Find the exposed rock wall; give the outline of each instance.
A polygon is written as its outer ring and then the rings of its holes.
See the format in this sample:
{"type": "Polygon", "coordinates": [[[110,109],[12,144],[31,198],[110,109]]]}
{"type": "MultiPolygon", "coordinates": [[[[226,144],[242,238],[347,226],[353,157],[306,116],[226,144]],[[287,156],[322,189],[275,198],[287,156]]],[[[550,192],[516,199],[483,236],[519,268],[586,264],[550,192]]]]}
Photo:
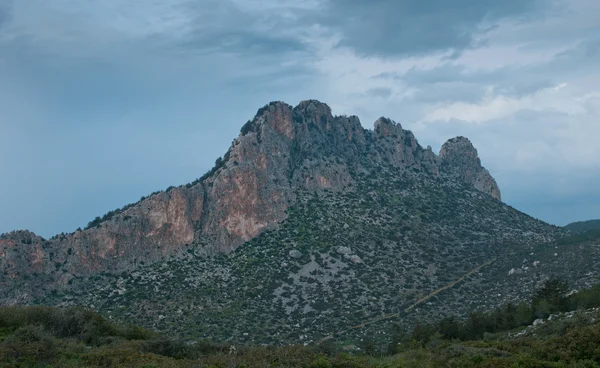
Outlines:
{"type": "Polygon", "coordinates": [[[389,119],[381,118],[376,121],[373,131],[363,129],[357,117],[333,116],[329,107],[318,101],[310,100],[293,107],[281,102],[274,102],[259,110],[255,118],[247,123],[224,157],[222,164],[203,180],[153,195],[132,206],[96,227],[66,235],[60,235],[48,241],[27,232],[14,232],[0,239],[0,283],[5,292],[0,291],[0,300],[26,299],[48,287],[64,285],[74,277],[86,277],[102,272],[114,273],[133,270],[140,265],[149,264],[184,251],[192,243],[204,244],[207,253],[229,252],[268,229],[272,229],[285,219],[287,209],[295,203],[297,189],[317,190],[322,189],[339,190],[352,184],[354,171],[368,173],[375,167],[390,165],[462,182],[496,198],[501,199],[498,186],[487,170],[481,166],[476,150],[466,138],[459,137],[449,140],[442,148],[439,156],[420,146],[412,133],[389,119]],[[37,283],[26,275],[44,275],[44,281],[37,283]]]}
{"type": "Polygon", "coordinates": [[[500,190],[495,180],[491,175],[488,170],[482,167],[477,151],[470,141],[464,137],[457,137],[447,141],[441,148],[439,156],[441,160],[441,166],[442,172],[467,184],[473,186],[478,190],[490,195],[496,199],[501,200],[501,195],[500,190]]]}

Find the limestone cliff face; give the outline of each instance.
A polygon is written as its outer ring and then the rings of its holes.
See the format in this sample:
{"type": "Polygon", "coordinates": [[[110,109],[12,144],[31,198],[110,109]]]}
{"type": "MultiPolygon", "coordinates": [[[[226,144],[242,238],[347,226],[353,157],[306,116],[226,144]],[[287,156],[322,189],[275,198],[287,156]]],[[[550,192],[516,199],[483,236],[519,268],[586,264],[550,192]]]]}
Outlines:
{"type": "Polygon", "coordinates": [[[6,280],[13,280],[19,277],[21,268],[28,267],[30,272],[39,272],[43,271],[45,262],[45,254],[44,252],[45,240],[31,232],[27,231],[16,231],[5,235],[0,240],[0,266],[6,276],[6,280]]]}
{"type": "Polygon", "coordinates": [[[203,183],[206,188],[206,205],[207,213],[203,216],[202,227],[196,235],[200,238],[207,238],[209,249],[218,252],[229,252],[244,242],[256,236],[265,229],[270,228],[285,218],[285,212],[288,206],[295,198],[288,176],[291,169],[291,148],[296,134],[293,124],[292,108],[282,103],[274,103],[262,111],[244,127],[243,132],[226,154],[224,165],[203,183]]]}
{"type": "Polygon", "coordinates": [[[119,272],[132,269],[138,266],[152,263],[164,257],[183,250],[194,242],[196,225],[202,217],[204,196],[201,183],[191,188],[182,187],[153,195],[96,227],[66,235],[61,233],[48,241],[28,231],[15,231],[0,237],[0,304],[25,300],[44,292],[48,288],[64,286],[73,278],[90,276],[102,272],[119,272]]]}
{"type": "Polygon", "coordinates": [[[67,284],[73,278],[90,276],[102,272],[116,273],[130,270],[185,252],[191,244],[199,245],[207,253],[227,253],[266,230],[275,228],[286,216],[287,209],[295,203],[297,190],[340,190],[352,184],[354,173],[370,173],[375,167],[388,166],[404,168],[451,180],[458,180],[498,199],[501,193],[489,172],[481,166],[476,150],[466,138],[455,138],[444,144],[439,156],[420,146],[413,134],[389,119],[381,118],[376,121],[374,130],[365,130],[356,116],[333,116],[329,107],[318,101],[310,100],[293,107],[281,102],[274,102],[260,109],[255,117],[245,125],[220,163],[203,180],[155,194],[131,206],[92,228],[46,240],[27,232],[14,232],[0,238],[0,303],[29,299],[47,289],[67,284]]]}
{"type": "Polygon", "coordinates": [[[489,171],[482,166],[477,151],[470,141],[464,137],[457,137],[447,141],[441,148],[439,156],[441,160],[441,170],[450,176],[458,179],[465,183],[474,187],[478,190],[490,195],[496,199],[501,200],[501,195],[500,190],[494,178],[490,175],[489,171]]]}
{"type": "Polygon", "coordinates": [[[202,218],[204,197],[201,184],[191,188],[182,187],[153,195],[121,213],[111,220],[104,222],[98,227],[76,232],[72,235],[60,236],[52,242],[50,249],[55,249],[57,260],[62,263],[67,272],[77,276],[87,276],[104,270],[115,271],[126,269],[145,263],[150,263],[172,253],[181,247],[192,244],[195,238],[195,225],[202,218]]]}
{"type": "Polygon", "coordinates": [[[430,148],[424,149],[420,146],[412,132],[402,129],[401,125],[382,117],[375,122],[374,129],[374,133],[380,146],[384,148],[384,155],[385,161],[396,167],[407,167],[417,169],[421,168],[425,171],[439,175],[439,159],[430,148]]]}

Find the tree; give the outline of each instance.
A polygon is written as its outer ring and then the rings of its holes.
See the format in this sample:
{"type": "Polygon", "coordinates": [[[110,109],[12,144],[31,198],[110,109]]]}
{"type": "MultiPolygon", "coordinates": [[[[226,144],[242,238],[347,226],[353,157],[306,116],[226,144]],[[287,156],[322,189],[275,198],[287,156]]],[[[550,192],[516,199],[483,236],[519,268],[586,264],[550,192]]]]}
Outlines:
{"type": "Polygon", "coordinates": [[[387,351],[387,355],[393,355],[398,353],[398,347],[402,342],[406,340],[406,336],[400,325],[396,324],[392,324],[392,339],[388,347],[387,351]]]}
{"type": "Polygon", "coordinates": [[[546,300],[544,299],[540,299],[542,300],[538,300],[534,306],[534,313],[535,317],[544,318],[546,318],[554,312],[556,311],[556,308],[546,300]]]}
{"type": "Polygon", "coordinates": [[[435,332],[435,327],[430,325],[418,323],[413,329],[411,339],[420,343],[425,344],[429,341],[431,337],[435,332]]]}
{"type": "Polygon", "coordinates": [[[451,317],[441,320],[439,326],[440,333],[441,333],[445,339],[455,339],[459,337],[459,333],[460,327],[455,317],[451,317]]]}
{"type": "Polygon", "coordinates": [[[542,288],[537,291],[532,301],[532,306],[535,312],[538,317],[544,316],[545,317],[549,314],[559,311],[564,311],[567,307],[567,303],[568,299],[566,295],[569,290],[568,283],[562,279],[552,278],[545,282],[542,288]]]}
{"type": "Polygon", "coordinates": [[[517,305],[515,312],[515,322],[517,326],[521,326],[530,324],[532,322],[533,316],[533,312],[531,307],[528,303],[522,302],[517,305]]]}
{"type": "Polygon", "coordinates": [[[90,229],[90,228],[98,226],[102,221],[102,220],[98,215],[93,221],[89,222],[86,228],[86,229],[90,229]]]}
{"type": "Polygon", "coordinates": [[[465,327],[464,336],[461,336],[461,339],[471,340],[476,339],[482,338],[487,328],[487,323],[485,314],[481,312],[474,312],[470,314],[465,327]]]}

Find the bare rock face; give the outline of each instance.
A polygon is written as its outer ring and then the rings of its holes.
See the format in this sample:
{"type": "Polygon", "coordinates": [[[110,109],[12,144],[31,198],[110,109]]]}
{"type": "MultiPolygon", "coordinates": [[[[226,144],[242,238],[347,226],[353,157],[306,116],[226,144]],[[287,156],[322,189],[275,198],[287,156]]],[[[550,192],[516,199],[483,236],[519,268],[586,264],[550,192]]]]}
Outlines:
{"type": "Polygon", "coordinates": [[[285,212],[288,206],[294,199],[294,193],[291,187],[289,177],[291,161],[291,147],[296,133],[293,124],[292,107],[283,103],[272,103],[257,114],[253,121],[249,122],[238,139],[233,144],[226,155],[226,159],[222,168],[204,182],[207,194],[206,205],[207,212],[203,218],[203,225],[197,236],[209,238],[211,250],[217,252],[228,252],[276,224],[285,218],[285,212]]]}
{"type": "Polygon", "coordinates": [[[90,276],[102,272],[119,272],[132,269],[140,265],[149,264],[182,250],[195,241],[195,225],[202,217],[204,197],[201,184],[191,188],[182,187],[155,194],[122,212],[110,220],[84,231],[77,231],[71,234],[60,234],[48,241],[28,231],[19,231],[6,234],[0,237],[0,295],[0,305],[29,299],[42,293],[49,288],[64,286],[73,278],[90,276]]]}
{"type": "Polygon", "coordinates": [[[195,236],[195,224],[202,218],[204,196],[201,184],[191,188],[181,187],[153,195],[121,213],[111,220],[104,222],[100,226],[66,236],[60,236],[52,242],[56,255],[66,271],[77,276],[87,276],[105,270],[123,270],[143,263],[151,263],[174,252],[183,246],[193,244],[195,236]]]}
{"type": "Polygon", "coordinates": [[[42,238],[29,231],[14,231],[7,234],[3,234],[0,238],[0,304],[7,305],[19,303],[26,303],[34,297],[35,287],[28,280],[37,279],[39,275],[44,276],[50,264],[48,260],[48,255],[46,250],[48,243],[42,238]]]}
{"type": "Polygon", "coordinates": [[[395,167],[423,168],[425,171],[439,175],[438,169],[439,161],[435,154],[430,149],[424,149],[420,146],[412,132],[407,130],[402,129],[401,125],[389,119],[381,117],[375,122],[374,129],[374,133],[380,147],[382,147],[382,155],[385,161],[395,167]]]}
{"type": "Polygon", "coordinates": [[[501,200],[501,194],[498,186],[494,178],[490,175],[489,171],[482,166],[477,151],[470,141],[464,137],[457,137],[447,141],[441,148],[439,156],[441,160],[441,170],[451,176],[458,179],[480,191],[490,195],[496,199],[501,200]]]}
{"type": "Polygon", "coordinates": [[[384,150],[384,158],[394,166],[399,166],[416,167],[420,165],[419,157],[421,153],[422,149],[418,144],[412,132],[403,130],[400,124],[398,124],[386,118],[379,118],[374,125],[374,133],[376,138],[383,144],[381,145],[389,149],[384,150]]]}
{"type": "Polygon", "coordinates": [[[46,289],[65,285],[73,278],[86,277],[102,272],[117,273],[134,269],[185,252],[191,244],[200,244],[206,253],[227,253],[266,230],[275,228],[285,219],[288,208],[295,203],[297,190],[340,190],[353,184],[353,173],[370,172],[374,167],[389,166],[413,170],[436,176],[446,175],[500,200],[500,191],[488,171],[481,166],[476,150],[466,138],[454,138],[443,145],[439,157],[428,148],[421,147],[412,133],[389,119],[381,118],[377,120],[373,131],[364,129],[356,116],[333,116],[327,104],[308,99],[293,107],[282,102],[273,102],[259,110],[255,117],[243,126],[241,132],[224,157],[205,177],[193,183],[155,194],[118,212],[105,221],[83,231],[59,235],[47,241],[29,232],[13,232],[0,238],[0,303],[18,300],[28,300],[46,289]],[[44,275],[38,283],[25,275],[44,275]]]}
{"type": "Polygon", "coordinates": [[[0,265],[8,280],[19,278],[20,272],[24,271],[32,273],[43,271],[45,262],[44,257],[44,246],[45,240],[33,233],[25,230],[26,231],[15,231],[7,234],[0,238],[0,265]]]}

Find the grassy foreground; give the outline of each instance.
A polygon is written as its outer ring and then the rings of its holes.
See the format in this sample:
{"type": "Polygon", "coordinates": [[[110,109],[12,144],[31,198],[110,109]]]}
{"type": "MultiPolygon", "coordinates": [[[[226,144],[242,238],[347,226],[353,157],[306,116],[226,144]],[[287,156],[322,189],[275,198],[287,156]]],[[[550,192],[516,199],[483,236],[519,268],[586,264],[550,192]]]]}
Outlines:
{"type": "Polygon", "coordinates": [[[463,341],[432,337],[427,343],[413,341],[401,343],[393,356],[373,356],[362,353],[341,353],[332,345],[316,347],[293,346],[277,347],[236,347],[201,342],[191,345],[162,337],[150,331],[132,326],[120,326],[112,323],[96,313],[80,309],[65,310],[46,307],[10,307],[0,309],[0,367],[260,367],[600,367],[600,312],[596,310],[586,310],[584,318],[576,314],[571,318],[546,322],[544,328],[528,336],[508,338],[506,333],[477,340],[463,341]]]}

